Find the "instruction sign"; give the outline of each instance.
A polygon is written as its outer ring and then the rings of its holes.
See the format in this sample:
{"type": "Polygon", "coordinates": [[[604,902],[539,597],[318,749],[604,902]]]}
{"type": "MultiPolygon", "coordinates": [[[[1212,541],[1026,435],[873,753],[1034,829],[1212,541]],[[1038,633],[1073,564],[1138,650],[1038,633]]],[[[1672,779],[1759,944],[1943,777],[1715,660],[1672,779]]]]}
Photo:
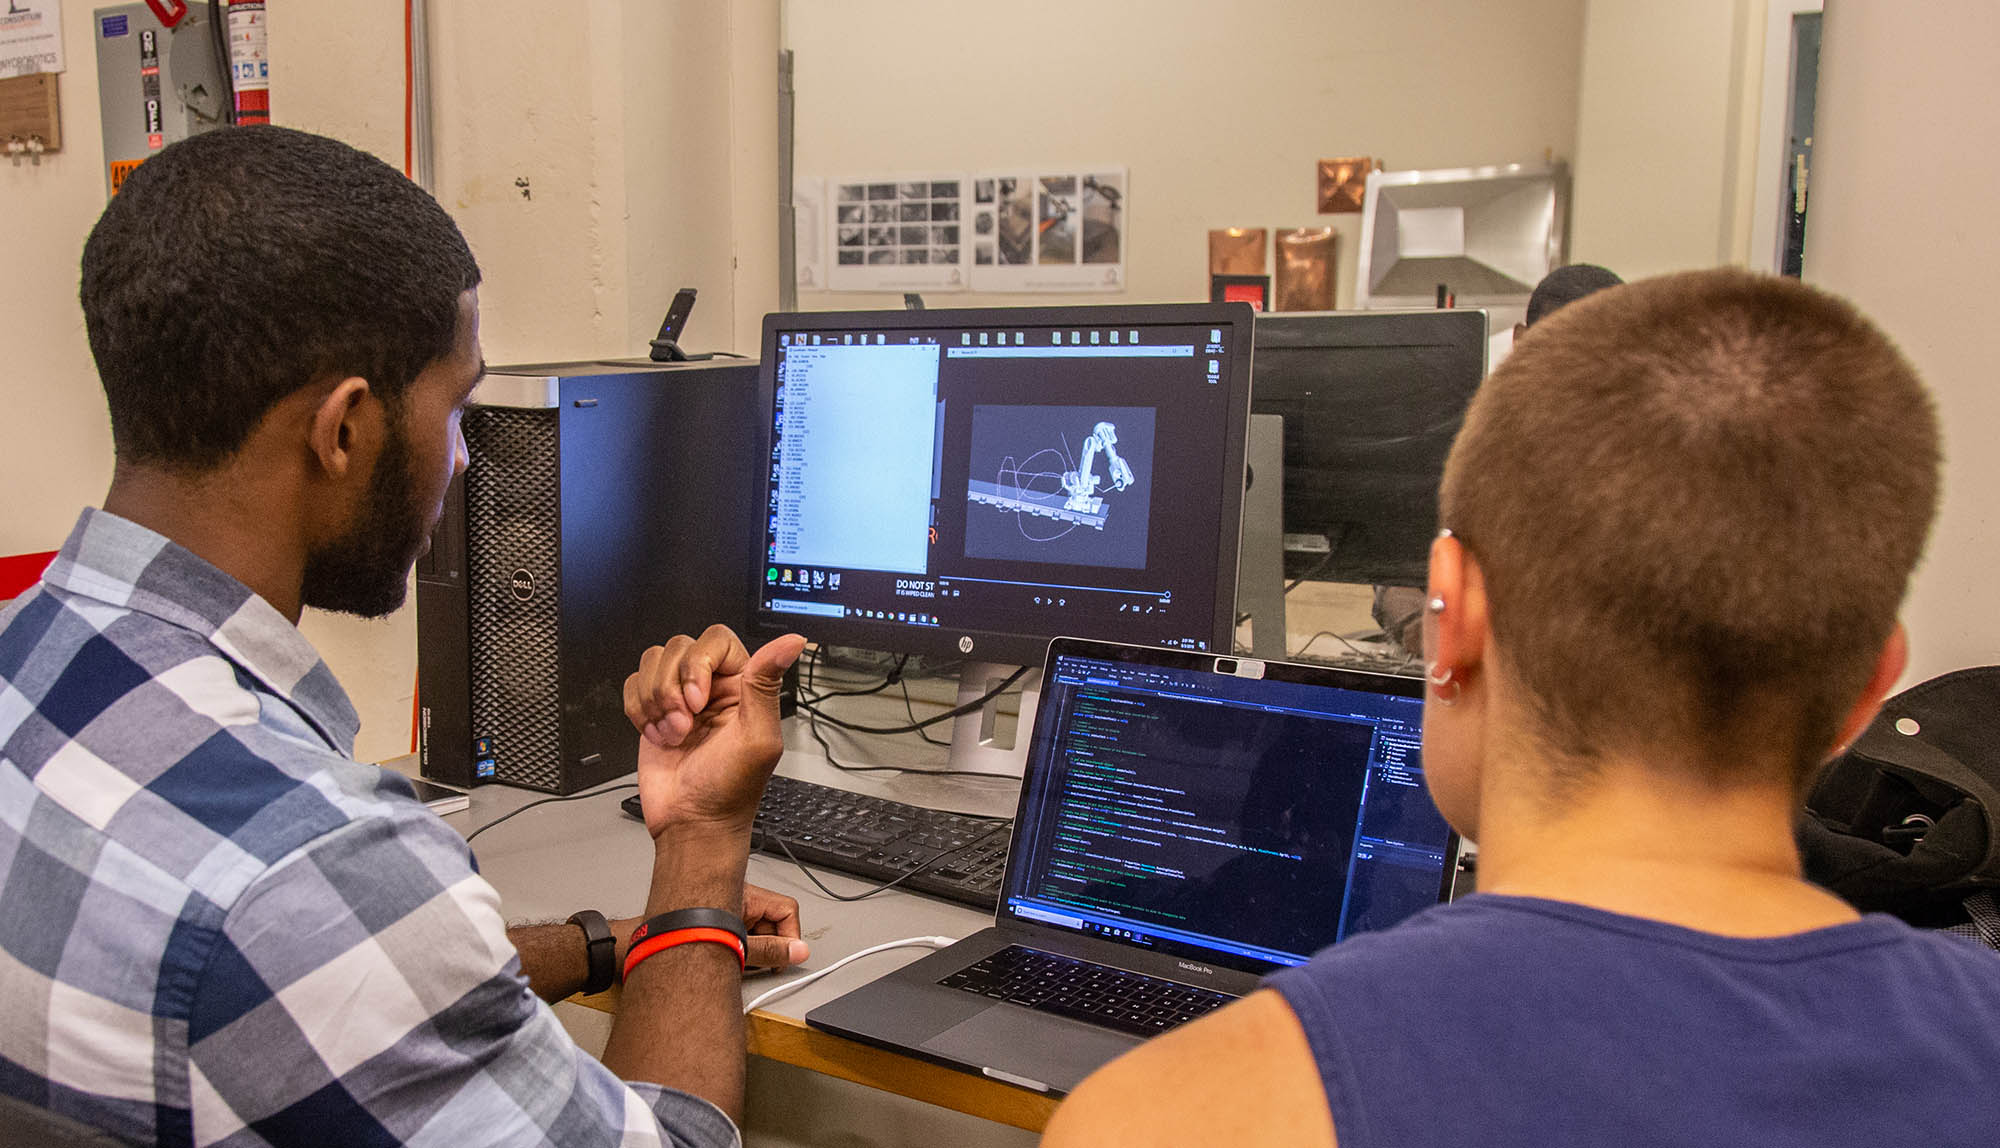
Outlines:
{"type": "Polygon", "coordinates": [[[8,0],[7,10],[0,14],[0,79],[47,72],[57,73],[65,70],[58,0],[8,0]]]}

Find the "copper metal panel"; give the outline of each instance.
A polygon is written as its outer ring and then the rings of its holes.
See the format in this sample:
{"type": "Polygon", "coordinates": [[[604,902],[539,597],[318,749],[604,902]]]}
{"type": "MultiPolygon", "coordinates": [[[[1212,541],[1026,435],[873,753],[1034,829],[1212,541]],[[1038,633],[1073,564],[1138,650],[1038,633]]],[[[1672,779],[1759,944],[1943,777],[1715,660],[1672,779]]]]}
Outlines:
{"type": "Polygon", "coordinates": [[[1209,269],[1210,275],[1263,275],[1266,269],[1267,231],[1262,228],[1227,228],[1208,231],[1209,269]]]}
{"type": "Polygon", "coordinates": [[[1363,209],[1367,174],[1383,167],[1381,160],[1367,157],[1344,157],[1318,160],[1318,212],[1323,213],[1360,213],[1363,209]]]}
{"type": "Polygon", "coordinates": [[[1278,231],[1277,237],[1274,311],[1322,311],[1334,309],[1335,257],[1337,235],[1331,227],[1313,227],[1278,231]]]}

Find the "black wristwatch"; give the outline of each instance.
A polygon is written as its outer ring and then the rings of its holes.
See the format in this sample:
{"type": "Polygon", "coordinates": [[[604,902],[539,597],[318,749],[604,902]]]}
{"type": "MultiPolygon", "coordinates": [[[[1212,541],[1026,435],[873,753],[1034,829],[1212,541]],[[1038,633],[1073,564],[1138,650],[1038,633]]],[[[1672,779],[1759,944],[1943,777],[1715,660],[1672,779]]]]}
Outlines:
{"type": "Polygon", "coordinates": [[[577,912],[568,919],[568,923],[579,926],[585,934],[588,963],[588,978],[582,992],[586,994],[604,993],[617,982],[616,939],[609,927],[607,920],[601,912],[587,909],[577,912]]]}

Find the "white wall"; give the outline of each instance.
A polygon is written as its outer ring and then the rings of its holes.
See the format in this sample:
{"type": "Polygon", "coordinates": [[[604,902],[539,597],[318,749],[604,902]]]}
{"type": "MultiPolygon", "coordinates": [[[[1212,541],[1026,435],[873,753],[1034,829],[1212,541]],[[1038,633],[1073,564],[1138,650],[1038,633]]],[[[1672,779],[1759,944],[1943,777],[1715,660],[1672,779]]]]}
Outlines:
{"type": "MultiPolygon", "coordinates": [[[[703,294],[689,336],[703,347],[754,348],[758,318],[775,304],[775,113],[776,1],[599,0],[555,6],[520,0],[432,0],[437,196],[459,221],[484,268],[482,338],[493,363],[638,354],[679,285],[696,285],[703,294]]],[[[0,295],[9,351],[0,373],[0,488],[12,495],[0,520],[0,554],[55,549],[82,505],[99,502],[111,475],[108,423],[75,303],[76,267],[84,238],[104,203],[90,1],[63,0],[68,72],[60,79],[66,149],[35,167],[0,163],[0,216],[9,222],[0,295]]],[[[354,0],[340,4],[277,3],[270,8],[273,121],[341,138],[403,165],[403,4],[394,0],[354,0]]],[[[303,628],[353,695],[365,723],[357,751],[365,761],[407,751],[415,662],[413,609],[377,623],[309,613],[303,628]]]]}
{"type": "MultiPolygon", "coordinates": [[[[948,295],[931,302],[951,306],[1206,299],[1206,230],[1226,226],[1339,227],[1339,302],[1351,306],[1359,215],[1317,215],[1316,160],[1325,157],[1372,154],[1401,169],[1471,166],[1569,156],[1575,139],[1582,0],[1408,0],[1293,0],[1221,5],[1203,0],[1105,0],[1079,5],[1040,0],[1007,6],[929,3],[924,0],[789,0],[785,8],[785,41],[796,53],[798,175],[830,177],[888,172],[1103,163],[1130,166],[1127,291],[1119,296],[948,295]]],[[[898,296],[801,291],[800,306],[810,309],[897,306],[898,296]]]]}
{"type": "Polygon", "coordinates": [[[1584,19],[1571,242],[1571,260],[1606,265],[1628,280],[1671,271],[1742,262],[1747,253],[1763,30],[1763,0],[1589,0],[1584,19]]]}
{"type": "Polygon", "coordinates": [[[2000,516],[1995,509],[2000,483],[2000,456],[1992,447],[2000,428],[2000,337],[1985,290],[2000,259],[2000,231],[1994,227],[1995,187],[2000,187],[2000,155],[1986,143],[2000,136],[2000,101],[1995,100],[1994,61],[2000,59],[2000,8],[1985,0],[1932,0],[1917,5],[1886,0],[1828,0],[1824,25],[1805,259],[1806,279],[1850,297],[1895,338],[1934,390],[1945,427],[1944,505],[1904,614],[1912,636],[1912,662],[1905,684],[1968,665],[2000,663],[2000,611],[1993,608],[1993,572],[2000,567],[2000,516]]]}

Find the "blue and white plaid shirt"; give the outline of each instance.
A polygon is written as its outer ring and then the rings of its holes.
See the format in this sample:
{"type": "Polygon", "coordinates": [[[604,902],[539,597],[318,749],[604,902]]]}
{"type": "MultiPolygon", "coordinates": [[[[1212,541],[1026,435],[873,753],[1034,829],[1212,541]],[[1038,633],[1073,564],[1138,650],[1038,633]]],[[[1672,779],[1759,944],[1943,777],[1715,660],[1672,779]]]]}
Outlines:
{"type": "Polygon", "coordinates": [[[417,802],[401,777],[351,760],[358,718],[341,687],[299,631],[243,585],[157,534],[105,512],[87,510],[42,582],[0,614],[0,1091],[132,1140],[167,1145],[733,1145],[734,1125],[708,1102],[652,1084],[625,1084],[576,1046],[526,983],[491,886],[478,876],[465,841],[417,802]]]}

